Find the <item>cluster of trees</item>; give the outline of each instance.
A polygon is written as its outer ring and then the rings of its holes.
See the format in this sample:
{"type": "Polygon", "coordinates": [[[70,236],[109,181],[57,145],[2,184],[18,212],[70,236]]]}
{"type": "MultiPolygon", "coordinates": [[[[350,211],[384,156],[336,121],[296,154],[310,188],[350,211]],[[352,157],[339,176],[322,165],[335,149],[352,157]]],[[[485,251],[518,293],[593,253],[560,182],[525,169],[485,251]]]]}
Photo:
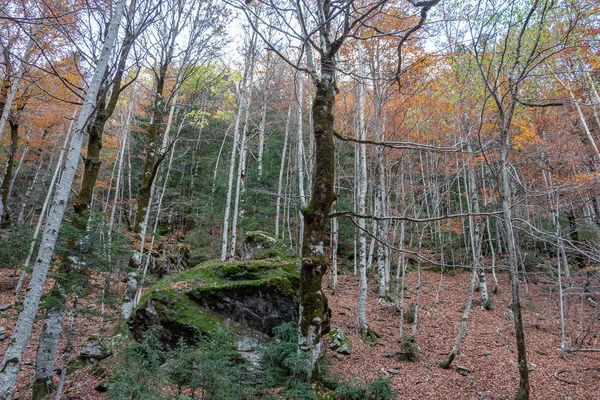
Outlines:
{"type": "MultiPolygon", "coordinates": [[[[491,294],[499,289],[495,271],[509,271],[520,374],[519,398],[529,397],[528,370],[519,296],[519,281],[546,259],[560,290],[561,350],[571,346],[565,326],[563,287],[570,284],[585,296],[597,272],[600,223],[600,192],[598,187],[600,110],[598,56],[599,5],[595,2],[558,0],[479,1],[428,0],[316,1],[118,0],[107,2],[0,0],[0,138],[4,171],[0,187],[2,266],[12,268],[15,293],[24,303],[0,369],[0,398],[10,398],[51,267],[57,284],[44,302],[45,328],[38,350],[34,393],[48,392],[65,308],[76,316],[83,283],[79,276],[101,278],[102,299],[115,290],[112,280],[123,275],[127,281],[121,300],[123,318],[128,318],[151,275],[170,273],[204,259],[235,259],[240,234],[258,229],[272,232],[301,254],[299,348],[311,358],[310,383],[319,383],[322,337],[329,327],[329,312],[321,284],[330,269],[334,290],[342,267],[360,275],[359,327],[366,341],[377,341],[366,314],[367,270],[376,269],[379,302],[391,302],[404,313],[404,281],[409,261],[472,270],[460,331],[444,366],[458,353],[476,285],[485,309],[491,306],[491,294]],[[240,56],[227,63],[223,50],[235,35],[240,56]],[[238,32],[227,31],[233,19],[246,21],[238,32]]],[[[412,335],[400,326],[400,339],[417,334],[418,295],[412,335]]]]}

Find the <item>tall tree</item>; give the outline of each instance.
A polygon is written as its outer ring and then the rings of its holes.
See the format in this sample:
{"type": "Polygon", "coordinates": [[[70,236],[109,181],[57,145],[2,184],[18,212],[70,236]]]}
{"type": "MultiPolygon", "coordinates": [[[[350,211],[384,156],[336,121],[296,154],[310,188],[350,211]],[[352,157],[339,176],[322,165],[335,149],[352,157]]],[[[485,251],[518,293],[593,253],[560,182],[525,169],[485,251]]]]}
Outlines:
{"type": "MultiPolygon", "coordinates": [[[[303,236],[298,333],[299,349],[309,357],[308,379],[315,388],[321,379],[320,360],[324,352],[322,337],[329,329],[330,312],[327,303],[327,299],[322,289],[322,279],[327,270],[329,263],[325,250],[330,209],[337,196],[334,192],[335,158],[334,131],[334,109],[336,93],[339,89],[336,82],[336,60],[346,40],[352,35],[358,36],[363,25],[394,7],[393,2],[385,0],[373,1],[364,3],[351,0],[339,2],[330,0],[312,1],[297,0],[293,9],[286,1],[255,2],[245,1],[232,2],[244,12],[252,26],[271,49],[295,68],[309,74],[315,87],[312,106],[313,132],[315,147],[315,163],[311,201],[303,211],[305,227],[303,236]],[[275,22],[286,29],[287,40],[300,42],[306,58],[306,67],[300,62],[294,62],[279,50],[279,46],[266,38],[262,28],[275,22]],[[276,12],[265,14],[272,18],[281,18],[277,22],[259,17],[258,9],[267,8],[276,12]],[[294,17],[300,22],[297,28],[288,23],[294,17]]],[[[399,44],[399,50],[408,37],[423,25],[428,11],[441,0],[422,1],[408,0],[412,5],[419,8],[421,17],[417,26],[404,32],[399,44]]]]}
{"type": "Polygon", "coordinates": [[[123,14],[125,0],[119,0],[114,3],[108,29],[102,45],[102,49],[94,69],[82,108],[78,117],[74,134],[72,138],[57,192],[52,205],[29,284],[29,289],[23,301],[23,307],[18,319],[9,344],[5,352],[0,369],[0,399],[11,399],[23,353],[28,342],[35,318],[60,227],[66,209],[71,188],[76,172],[86,128],[94,109],[94,105],[114,47],[117,39],[120,22],[123,14]]]}

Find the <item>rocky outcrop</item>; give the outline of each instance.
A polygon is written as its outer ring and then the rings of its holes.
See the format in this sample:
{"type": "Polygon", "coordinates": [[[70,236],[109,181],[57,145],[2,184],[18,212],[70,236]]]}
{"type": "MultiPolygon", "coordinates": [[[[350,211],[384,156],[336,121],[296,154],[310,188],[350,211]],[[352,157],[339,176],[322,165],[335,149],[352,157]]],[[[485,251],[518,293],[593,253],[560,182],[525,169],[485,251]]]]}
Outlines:
{"type": "Polygon", "coordinates": [[[277,260],[225,263],[209,261],[180,274],[174,275],[160,281],[145,294],[129,320],[129,328],[138,340],[150,329],[166,348],[174,348],[181,339],[193,345],[202,335],[209,335],[219,326],[229,327],[233,332],[235,342],[244,347],[252,347],[257,337],[273,334],[273,328],[285,322],[293,321],[296,317],[298,276],[295,261],[277,260]]]}
{"type": "Polygon", "coordinates": [[[284,258],[294,257],[293,251],[287,246],[279,240],[272,236],[268,233],[263,231],[248,231],[244,236],[241,247],[240,256],[241,260],[249,260],[273,258],[277,257],[284,258]]]}

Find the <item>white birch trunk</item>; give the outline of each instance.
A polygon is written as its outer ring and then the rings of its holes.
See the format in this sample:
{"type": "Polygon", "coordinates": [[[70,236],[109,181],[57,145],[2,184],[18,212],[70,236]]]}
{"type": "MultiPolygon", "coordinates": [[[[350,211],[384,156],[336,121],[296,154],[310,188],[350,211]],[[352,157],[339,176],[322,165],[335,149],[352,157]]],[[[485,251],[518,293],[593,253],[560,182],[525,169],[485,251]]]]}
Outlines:
{"type": "MultiPolygon", "coordinates": [[[[481,307],[486,310],[490,308],[490,304],[484,267],[481,260],[482,242],[482,235],[481,233],[482,223],[475,221],[473,216],[469,214],[469,223],[471,235],[471,246],[473,262],[473,267],[477,274],[479,286],[481,307]]],[[[480,214],[478,191],[475,176],[475,169],[467,165],[466,170],[468,179],[469,211],[471,213],[480,214]]],[[[470,155],[473,156],[473,152],[470,143],[467,148],[470,155]]]]}
{"type": "Polygon", "coordinates": [[[26,136],[26,143],[21,155],[18,165],[13,174],[9,187],[7,196],[7,200],[11,198],[14,185],[15,182],[24,162],[27,153],[29,149],[29,141],[31,132],[31,128],[30,127],[26,136]]]}
{"type": "MultiPolygon", "coordinates": [[[[44,216],[48,207],[52,195],[54,191],[54,186],[56,182],[59,172],[62,167],[64,155],[70,137],[73,124],[73,120],[72,120],[64,140],[52,179],[50,183],[42,209],[36,225],[28,253],[20,276],[15,289],[15,296],[18,296],[21,290],[24,279],[26,275],[26,271],[29,266],[41,228],[44,220],[44,216]]],[[[74,112],[73,117],[76,116],[74,112]]]]}
{"type": "Polygon", "coordinates": [[[263,98],[263,101],[261,113],[261,119],[259,127],[259,137],[258,160],[258,180],[260,181],[262,177],[263,171],[263,161],[264,145],[266,125],[267,105],[267,98],[268,100],[267,91],[268,87],[265,83],[263,98]]]}
{"type": "Polygon", "coordinates": [[[34,379],[32,391],[33,391],[32,398],[38,398],[51,392],[55,389],[53,379],[55,358],[62,326],[62,322],[64,311],[64,305],[57,305],[47,310],[42,333],[38,347],[36,359],[34,379]]]}
{"type": "MultiPolygon", "coordinates": [[[[366,222],[364,218],[358,219],[359,231],[359,303],[358,314],[359,326],[362,334],[365,335],[368,331],[368,327],[366,311],[367,293],[367,239],[365,234],[366,222]]],[[[365,96],[366,86],[363,80],[364,70],[364,65],[362,45],[358,40],[358,67],[360,79],[359,85],[358,104],[358,126],[359,140],[364,141],[367,137],[364,112],[365,104],[365,96]]],[[[361,216],[366,214],[367,176],[366,143],[359,143],[359,170],[358,193],[358,212],[361,216]]]]}
{"type": "Polygon", "coordinates": [[[105,40],[99,58],[77,121],[73,137],[71,141],[64,168],[41,242],[36,261],[29,284],[29,289],[23,301],[23,308],[20,314],[9,344],[5,352],[0,369],[0,399],[6,400],[11,398],[22,357],[31,333],[47,274],[58,235],[81,154],[81,149],[86,131],[86,127],[93,112],[95,102],[113,49],[118,35],[119,26],[123,13],[125,0],[118,0],[115,4],[105,40]]]}
{"type": "MultiPolygon", "coordinates": [[[[228,185],[225,203],[224,217],[223,221],[221,246],[221,260],[224,261],[227,259],[229,239],[229,222],[230,218],[233,193],[233,188],[234,174],[240,137],[240,123],[245,105],[245,96],[246,88],[249,79],[250,65],[252,61],[252,50],[248,49],[246,56],[244,72],[242,80],[240,84],[238,95],[238,106],[235,123],[228,179],[228,185]]],[[[254,44],[256,35],[254,32],[251,41],[251,46],[254,44]]]]}
{"type": "Polygon", "coordinates": [[[281,159],[278,182],[277,198],[276,202],[275,227],[275,237],[279,239],[280,225],[280,218],[281,204],[283,184],[283,178],[286,162],[288,142],[290,126],[291,118],[292,106],[292,102],[291,100],[288,107],[287,116],[284,134],[284,140],[282,152],[281,159]]]}
{"type": "Polygon", "coordinates": [[[235,196],[231,230],[231,244],[229,257],[232,261],[235,257],[237,238],[237,229],[238,219],[240,216],[240,203],[242,199],[242,196],[245,191],[244,182],[245,184],[247,147],[247,139],[249,127],[250,107],[252,99],[252,84],[254,73],[254,56],[252,53],[250,63],[249,86],[247,92],[247,97],[244,109],[244,123],[240,143],[238,166],[236,184],[236,191],[235,196]]]}
{"type": "Polygon", "coordinates": [[[307,205],[304,182],[304,151],[303,128],[303,81],[302,76],[299,76],[298,83],[298,92],[297,96],[298,102],[298,114],[297,141],[297,161],[298,183],[298,190],[300,203],[299,222],[299,242],[298,244],[299,254],[301,257],[304,233],[304,216],[302,211],[307,205]]]}

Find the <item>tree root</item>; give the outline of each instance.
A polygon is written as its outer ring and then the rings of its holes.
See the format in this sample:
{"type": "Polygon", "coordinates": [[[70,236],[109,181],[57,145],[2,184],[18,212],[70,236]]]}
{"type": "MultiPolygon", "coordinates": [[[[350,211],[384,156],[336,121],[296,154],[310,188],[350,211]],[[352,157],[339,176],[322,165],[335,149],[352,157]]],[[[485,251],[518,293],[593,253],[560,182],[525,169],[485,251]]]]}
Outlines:
{"type": "Polygon", "coordinates": [[[455,355],[454,351],[451,351],[448,355],[448,357],[443,361],[442,361],[438,364],[440,368],[444,369],[448,369],[451,365],[455,357],[455,355]]]}
{"type": "Polygon", "coordinates": [[[369,327],[365,328],[367,329],[361,331],[361,336],[363,341],[368,344],[371,345],[376,345],[378,341],[379,340],[377,339],[382,337],[382,335],[376,332],[369,327]]]}

